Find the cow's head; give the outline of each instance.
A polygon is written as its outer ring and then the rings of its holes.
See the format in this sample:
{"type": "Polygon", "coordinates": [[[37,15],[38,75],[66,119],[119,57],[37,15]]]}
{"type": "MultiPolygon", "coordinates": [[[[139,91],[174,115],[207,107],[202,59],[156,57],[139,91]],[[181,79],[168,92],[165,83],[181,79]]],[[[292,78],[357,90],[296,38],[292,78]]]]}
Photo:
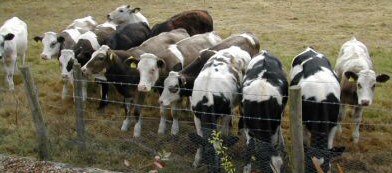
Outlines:
{"type": "Polygon", "coordinates": [[[61,52],[61,57],[60,55],[59,60],[61,71],[61,75],[62,79],[64,82],[68,81],[72,81],[73,77],[73,73],[72,75],[73,69],[73,65],[75,60],[75,56],[73,51],[69,49],[63,49],[61,52]]]}
{"type": "Polygon", "coordinates": [[[135,20],[135,17],[136,19],[135,13],[138,13],[140,10],[140,8],[134,8],[129,5],[124,5],[115,9],[114,11],[110,12],[107,16],[107,20],[116,24],[120,24],[125,23],[131,20],[134,20],[136,21],[130,22],[132,23],[139,22],[135,20]]]}
{"type": "Polygon", "coordinates": [[[137,68],[140,74],[140,80],[138,86],[138,91],[145,92],[146,92],[150,91],[152,86],[154,86],[157,81],[159,78],[159,72],[160,70],[165,68],[166,65],[164,61],[156,56],[156,55],[148,53],[145,53],[140,56],[140,60],[138,63],[137,68]]]}
{"type": "Polygon", "coordinates": [[[168,76],[164,81],[164,88],[162,93],[159,99],[160,104],[164,106],[168,106],[172,103],[176,101],[180,100],[181,97],[180,92],[180,88],[183,88],[185,84],[185,78],[179,72],[171,71],[168,76]]]}
{"type": "MultiPolygon", "coordinates": [[[[284,172],[283,167],[283,157],[282,159],[283,151],[283,147],[274,147],[271,143],[253,139],[251,139],[247,144],[247,149],[245,153],[244,153],[248,163],[250,163],[253,157],[255,165],[254,169],[259,170],[264,173],[282,173],[284,172]]],[[[245,171],[246,170],[250,169],[246,166],[244,167],[244,172],[248,172],[249,171],[245,171]]]]}
{"type": "Polygon", "coordinates": [[[318,161],[320,164],[321,169],[326,172],[331,172],[331,162],[334,158],[339,157],[342,155],[345,150],[345,147],[333,147],[332,149],[326,150],[319,149],[313,148],[305,148],[306,158],[306,164],[307,164],[305,173],[306,172],[316,172],[316,170],[315,166],[312,161],[313,156],[314,158],[314,159],[318,161]]]}
{"type": "Polygon", "coordinates": [[[111,49],[106,45],[102,45],[101,47],[92,54],[91,59],[81,68],[82,72],[86,75],[94,75],[104,73],[106,70],[108,62],[117,56],[109,50],[111,49]]]}
{"type": "Polygon", "coordinates": [[[348,81],[356,83],[356,89],[358,100],[358,104],[364,106],[368,106],[372,104],[372,100],[373,100],[376,83],[383,83],[389,80],[389,76],[385,74],[376,75],[376,73],[372,70],[362,70],[358,73],[357,73],[350,71],[346,71],[344,74],[348,81]]]}
{"type": "Polygon", "coordinates": [[[43,51],[41,54],[41,58],[45,60],[54,59],[52,58],[57,58],[61,55],[59,55],[61,47],[61,44],[65,41],[64,37],[60,36],[56,33],[52,32],[47,32],[42,36],[38,36],[34,37],[34,39],[36,42],[41,41],[43,44],[43,51]]]}
{"type": "Polygon", "coordinates": [[[0,35],[0,58],[1,60],[4,55],[5,49],[4,47],[7,41],[12,40],[13,40],[13,39],[15,35],[11,33],[9,33],[5,35],[0,35]]]}
{"type": "Polygon", "coordinates": [[[93,52],[96,50],[90,41],[86,39],[79,39],[75,46],[74,45],[73,49],[75,53],[75,57],[81,65],[83,65],[89,61],[91,57],[93,52]]]}

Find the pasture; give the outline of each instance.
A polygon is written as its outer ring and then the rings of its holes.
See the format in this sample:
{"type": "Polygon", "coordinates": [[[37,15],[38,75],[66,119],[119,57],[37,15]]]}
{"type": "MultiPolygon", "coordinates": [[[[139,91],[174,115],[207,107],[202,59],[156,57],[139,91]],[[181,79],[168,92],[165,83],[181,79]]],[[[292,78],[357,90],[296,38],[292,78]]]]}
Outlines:
{"type": "MultiPolygon", "coordinates": [[[[214,29],[224,38],[236,33],[247,31],[254,33],[260,40],[261,49],[266,49],[281,59],[288,74],[292,58],[310,45],[323,54],[334,64],[342,44],[354,36],[367,45],[374,62],[375,70],[380,73],[392,74],[392,1],[388,0],[367,1],[363,0],[332,0],[328,1],[294,0],[285,1],[281,0],[253,0],[245,1],[235,0],[231,1],[225,0],[202,1],[168,0],[164,1],[152,0],[143,1],[139,0],[130,1],[118,0],[113,1],[93,0],[82,1],[70,0],[66,1],[44,0],[0,0],[0,23],[14,16],[18,16],[28,24],[29,42],[27,62],[32,67],[32,74],[39,92],[39,96],[49,134],[52,160],[82,167],[96,167],[104,169],[120,171],[138,171],[145,172],[151,168],[153,157],[146,146],[153,146],[157,150],[164,150],[174,153],[164,172],[188,172],[196,149],[188,143],[186,133],[194,131],[192,114],[188,111],[184,111],[180,118],[180,138],[156,135],[159,121],[158,94],[150,94],[146,105],[151,106],[142,114],[145,117],[141,140],[131,142],[133,131],[123,132],[119,131],[124,115],[121,104],[122,98],[112,87],[108,98],[113,101],[104,115],[96,113],[99,96],[99,88],[95,83],[89,86],[88,97],[90,97],[86,104],[86,129],[88,140],[88,148],[83,153],[79,153],[72,140],[75,135],[75,120],[73,99],[60,100],[62,87],[58,60],[44,61],[39,57],[43,44],[34,42],[33,37],[48,31],[60,32],[75,19],[89,15],[94,16],[99,23],[104,23],[107,13],[123,4],[129,4],[135,7],[140,7],[143,15],[147,17],[151,25],[163,21],[181,11],[192,9],[207,9],[214,20],[214,29]],[[124,165],[124,160],[130,161],[130,166],[124,165]],[[181,158],[176,152],[187,156],[181,158]]],[[[350,141],[353,127],[351,115],[346,117],[343,132],[335,138],[336,146],[346,146],[347,154],[333,163],[338,163],[348,172],[390,172],[392,157],[392,83],[390,82],[376,87],[375,103],[370,107],[365,109],[360,141],[356,146],[350,141]]],[[[24,89],[22,76],[19,72],[14,77],[15,91],[10,93],[4,80],[3,66],[0,67],[0,153],[36,157],[36,141],[34,128],[24,89]]],[[[285,116],[284,135],[288,138],[288,117],[285,116]]],[[[195,169],[195,172],[204,172],[203,168],[195,169]]]]}

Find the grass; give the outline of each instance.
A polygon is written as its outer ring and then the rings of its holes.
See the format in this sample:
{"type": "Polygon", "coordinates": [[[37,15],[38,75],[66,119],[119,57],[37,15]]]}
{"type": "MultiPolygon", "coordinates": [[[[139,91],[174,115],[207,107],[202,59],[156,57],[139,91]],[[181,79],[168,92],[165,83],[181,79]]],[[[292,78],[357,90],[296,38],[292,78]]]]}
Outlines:
{"type": "MultiPolygon", "coordinates": [[[[247,1],[235,0],[194,1],[176,0],[159,1],[155,0],[134,0],[131,5],[139,7],[152,24],[162,21],[179,12],[190,9],[207,9],[213,17],[215,30],[223,37],[245,31],[253,32],[260,40],[262,49],[268,50],[281,59],[288,73],[292,58],[308,46],[312,46],[329,58],[334,65],[341,45],[354,35],[368,46],[378,72],[392,75],[392,44],[391,33],[392,1],[388,0],[369,1],[361,0],[332,0],[328,1],[318,0],[297,0],[281,1],[251,0],[247,1]]],[[[80,166],[86,166],[123,171],[141,170],[145,172],[151,168],[153,153],[142,149],[131,140],[131,132],[124,133],[119,130],[122,120],[123,111],[120,105],[110,105],[106,116],[95,115],[96,101],[89,101],[86,105],[88,144],[86,151],[79,153],[74,144],[75,133],[73,103],[72,99],[61,100],[60,95],[62,89],[57,61],[43,61],[38,57],[42,50],[42,44],[33,42],[32,38],[48,31],[61,31],[76,18],[92,15],[101,23],[105,20],[106,14],[121,4],[129,4],[129,1],[121,0],[112,1],[94,0],[80,1],[72,0],[66,1],[44,0],[1,0],[0,5],[0,22],[17,15],[29,25],[29,44],[28,63],[32,68],[33,75],[39,91],[39,95],[50,137],[52,160],[69,163],[80,166]],[[131,167],[126,167],[122,162],[126,159],[131,160],[131,167]]],[[[391,112],[392,83],[379,86],[376,90],[375,103],[364,112],[364,124],[361,130],[361,137],[359,145],[353,145],[350,139],[353,125],[344,126],[343,134],[336,137],[336,145],[346,145],[349,153],[337,161],[344,166],[347,172],[389,172],[392,148],[391,112]]],[[[35,133],[24,92],[23,80],[19,72],[15,77],[16,89],[14,93],[0,91],[0,152],[11,154],[36,157],[35,133]]],[[[153,120],[147,120],[143,126],[143,138],[139,140],[157,150],[163,148],[174,153],[173,159],[164,172],[185,172],[192,162],[194,149],[186,140],[185,132],[178,138],[156,136],[158,110],[149,110],[143,115],[153,120]]],[[[89,96],[97,98],[99,93],[96,85],[89,85],[89,96]]],[[[185,113],[180,120],[193,121],[191,114],[185,113]]],[[[156,95],[152,94],[147,104],[156,105],[156,95]]],[[[121,97],[112,91],[109,98],[121,101],[121,97]]],[[[8,88],[5,82],[0,79],[0,88],[8,88]]],[[[288,125],[284,123],[285,135],[288,136],[288,125]]],[[[192,131],[191,123],[186,125],[187,130],[192,131]]],[[[352,122],[351,118],[347,117],[345,122],[352,122]]],[[[202,168],[194,171],[204,172],[202,168]]],[[[0,77],[4,78],[2,71],[0,77]]]]}

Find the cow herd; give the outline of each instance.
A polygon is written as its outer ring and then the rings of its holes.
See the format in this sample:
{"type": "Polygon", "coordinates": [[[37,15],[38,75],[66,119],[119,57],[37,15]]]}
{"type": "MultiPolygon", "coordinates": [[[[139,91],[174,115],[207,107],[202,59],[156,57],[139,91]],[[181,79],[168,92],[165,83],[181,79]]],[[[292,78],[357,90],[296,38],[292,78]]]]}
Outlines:
{"type": "MultiPolygon", "coordinates": [[[[68,84],[73,84],[73,63],[81,63],[81,70],[86,78],[83,84],[83,100],[87,99],[87,79],[92,76],[102,89],[98,110],[103,112],[108,103],[108,85],[113,84],[116,89],[124,98],[125,119],[120,130],[126,131],[130,128],[132,109],[136,120],[133,137],[140,137],[142,126],[142,106],[148,93],[155,87],[160,95],[159,99],[161,118],[158,129],[159,135],[166,132],[166,119],[170,109],[175,110],[185,96],[189,98],[197,134],[193,140],[199,147],[195,156],[194,167],[204,163],[210,164],[215,160],[207,157],[207,151],[214,150],[214,146],[208,142],[213,130],[220,130],[224,135],[229,135],[235,108],[240,107],[240,116],[239,127],[245,136],[247,145],[244,172],[251,172],[253,168],[266,172],[282,173],[283,165],[284,143],[281,124],[290,86],[300,86],[302,93],[303,116],[305,152],[306,156],[313,156],[319,159],[323,170],[330,170],[331,158],[341,155],[345,148],[333,146],[335,133],[342,130],[340,124],[345,114],[345,104],[354,105],[354,117],[356,125],[353,135],[353,142],[359,142],[359,128],[362,118],[363,107],[372,105],[376,83],[389,81],[389,76],[384,74],[377,75],[373,68],[372,60],[365,45],[354,38],[343,44],[334,70],[326,56],[309,47],[293,58],[290,72],[288,76],[279,58],[264,50],[260,51],[260,42],[254,34],[247,32],[232,35],[227,38],[221,38],[217,32],[213,31],[213,20],[206,10],[193,10],[180,13],[161,23],[157,24],[150,29],[148,21],[140,12],[140,8],[134,8],[129,5],[123,5],[108,14],[106,22],[99,25],[91,16],[74,20],[66,29],[60,32],[46,32],[39,36],[35,36],[34,40],[43,44],[43,50],[40,57],[45,60],[56,59],[60,62],[61,76],[64,82],[62,94],[63,100],[68,94],[68,84]],[[315,152],[316,148],[327,152],[315,152]]],[[[17,17],[13,17],[5,22],[0,29],[0,56],[4,66],[6,79],[10,90],[14,90],[13,75],[17,68],[17,57],[22,58],[24,65],[27,48],[27,24],[17,17]]],[[[171,134],[175,135],[179,134],[178,112],[172,111],[173,123],[171,127],[171,134]]],[[[316,172],[315,167],[309,167],[307,172],[316,172]]],[[[216,172],[220,169],[211,167],[212,172],[216,172]]],[[[305,161],[310,164],[310,157],[305,161]]]]}

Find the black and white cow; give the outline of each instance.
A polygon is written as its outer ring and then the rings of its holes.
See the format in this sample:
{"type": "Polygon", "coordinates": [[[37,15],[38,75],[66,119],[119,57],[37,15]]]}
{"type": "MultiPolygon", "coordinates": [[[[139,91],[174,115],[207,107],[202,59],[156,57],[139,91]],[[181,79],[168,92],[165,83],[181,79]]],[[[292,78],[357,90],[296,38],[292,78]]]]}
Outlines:
{"type": "MultiPolygon", "coordinates": [[[[194,119],[197,132],[197,136],[202,137],[206,142],[211,136],[212,130],[218,130],[218,119],[222,119],[223,124],[221,129],[226,136],[229,132],[229,126],[233,115],[234,109],[241,101],[240,91],[244,73],[251,58],[250,54],[246,51],[237,46],[231,46],[231,47],[217,51],[205,50],[210,52],[212,56],[207,62],[195,80],[191,100],[192,110],[195,115],[194,119]]],[[[198,166],[201,160],[208,158],[206,152],[211,150],[211,144],[198,148],[195,158],[194,166],[198,166]]],[[[212,160],[208,161],[202,160],[210,165],[212,160]]],[[[220,169],[215,167],[212,170],[220,169]]]]}
{"type": "Polygon", "coordinates": [[[292,63],[292,68],[290,74],[290,86],[297,86],[301,87],[302,95],[302,116],[305,131],[304,136],[304,143],[307,144],[306,153],[307,172],[316,172],[311,160],[311,157],[315,157],[320,160],[321,166],[324,171],[330,171],[330,163],[332,158],[341,155],[344,149],[333,147],[333,143],[337,128],[340,98],[340,87],[338,79],[328,60],[324,55],[317,52],[311,48],[307,48],[306,50],[295,57],[292,63]]]}
{"type": "Polygon", "coordinates": [[[129,5],[122,5],[111,12],[107,15],[107,19],[108,21],[118,25],[122,24],[126,24],[142,22],[146,24],[147,24],[148,27],[149,25],[147,18],[143,16],[140,12],[140,8],[136,7],[137,8],[134,8],[129,5]]]}
{"type": "Polygon", "coordinates": [[[57,60],[60,56],[61,50],[66,49],[71,49],[77,43],[78,39],[82,33],[77,29],[67,29],[58,34],[58,33],[53,32],[47,32],[42,35],[44,36],[35,36],[34,39],[37,42],[41,41],[43,45],[43,50],[40,56],[44,60],[48,60],[56,58],[57,60]]]}
{"type": "Polygon", "coordinates": [[[27,24],[23,21],[17,17],[13,17],[13,18],[6,20],[0,28],[0,59],[2,59],[6,76],[5,74],[5,79],[8,84],[9,90],[14,90],[15,88],[13,78],[15,71],[17,71],[17,61],[18,57],[22,59],[23,64],[25,64],[25,60],[28,46],[28,42],[27,37],[28,37],[27,24]]]}
{"type": "MultiPolygon", "coordinates": [[[[184,29],[178,29],[170,32],[164,32],[157,36],[153,37],[149,39],[144,42],[140,46],[130,49],[126,51],[111,51],[111,54],[123,60],[124,56],[128,58],[124,64],[129,68],[133,70],[129,71],[118,71],[115,73],[127,72],[121,76],[128,77],[134,79],[135,75],[138,77],[138,73],[130,76],[128,72],[132,72],[136,70],[136,65],[139,60],[141,55],[148,53],[152,53],[157,54],[161,51],[167,49],[170,45],[190,36],[184,29]]],[[[109,58],[107,52],[111,50],[102,45],[101,48],[93,55],[91,59],[87,64],[82,67],[82,71],[87,74],[100,74],[105,72],[108,66],[105,60],[109,58]]],[[[141,126],[142,124],[141,109],[137,107],[134,113],[137,118],[137,122],[134,128],[134,137],[139,137],[141,133],[141,126]]],[[[126,118],[123,122],[121,130],[124,131],[128,130],[131,124],[131,119],[130,112],[126,112],[126,118]]],[[[137,92],[135,98],[136,98],[135,102],[139,105],[144,104],[144,93],[137,92]]],[[[111,74],[106,73],[104,74],[110,78],[109,80],[114,80],[118,81],[123,79],[121,78],[117,78],[109,77],[111,74]]],[[[132,100],[128,99],[125,101],[129,102],[132,100]]],[[[123,81],[128,81],[131,79],[127,79],[123,81]]],[[[139,78],[136,79],[139,81],[139,78]]]]}
{"type": "Polygon", "coordinates": [[[151,34],[151,36],[159,35],[158,34],[163,32],[167,32],[171,30],[179,28],[183,28],[187,30],[188,33],[192,36],[196,34],[200,34],[213,31],[213,22],[212,18],[207,11],[201,10],[192,10],[188,11],[185,11],[178,14],[177,14],[166,21],[161,23],[159,23],[153,26],[151,34]]]}
{"type": "Polygon", "coordinates": [[[119,25],[117,28],[107,40],[106,46],[107,44],[111,49],[116,50],[125,50],[138,46],[142,43],[149,38],[150,33],[150,29],[149,28],[146,24],[142,22],[137,22],[139,23],[134,23],[119,25]]]}
{"type": "MultiPolygon", "coordinates": [[[[366,46],[355,38],[352,39],[344,43],[341,48],[339,56],[337,60],[335,68],[342,88],[341,94],[341,98],[342,104],[340,108],[339,121],[340,122],[344,119],[345,113],[345,104],[355,105],[354,110],[353,117],[356,124],[355,129],[353,133],[353,139],[354,143],[357,143],[359,139],[359,130],[363,115],[363,106],[368,106],[372,105],[376,83],[383,83],[389,80],[389,76],[385,74],[376,75],[373,67],[373,63],[366,46]]],[[[338,129],[341,133],[341,126],[339,123],[338,129]]]]}
{"type": "Polygon", "coordinates": [[[245,132],[247,140],[247,146],[246,159],[248,163],[244,168],[244,172],[251,172],[251,156],[254,155],[256,159],[255,162],[255,167],[264,173],[279,173],[283,172],[282,168],[283,164],[283,154],[284,142],[282,134],[281,123],[285,106],[287,102],[288,94],[288,82],[282,64],[278,58],[263,50],[259,55],[255,56],[249,63],[247,68],[242,86],[242,114],[240,122],[243,122],[243,128],[245,132]]]}
{"type": "MultiPolygon", "coordinates": [[[[178,72],[172,70],[164,81],[164,88],[162,93],[159,99],[161,105],[165,106],[165,107],[169,106],[173,103],[179,103],[183,97],[190,97],[192,94],[192,90],[194,85],[194,81],[206,62],[210,58],[212,54],[208,51],[202,51],[198,58],[184,69],[178,72]]],[[[246,51],[249,52],[252,57],[258,53],[260,47],[258,39],[254,35],[250,33],[244,33],[242,34],[233,35],[225,39],[220,43],[208,49],[208,50],[217,51],[233,46],[237,46],[246,51]]],[[[163,133],[163,128],[159,128],[158,133],[163,133]]],[[[164,116],[161,122],[166,121],[164,116]]]]}

